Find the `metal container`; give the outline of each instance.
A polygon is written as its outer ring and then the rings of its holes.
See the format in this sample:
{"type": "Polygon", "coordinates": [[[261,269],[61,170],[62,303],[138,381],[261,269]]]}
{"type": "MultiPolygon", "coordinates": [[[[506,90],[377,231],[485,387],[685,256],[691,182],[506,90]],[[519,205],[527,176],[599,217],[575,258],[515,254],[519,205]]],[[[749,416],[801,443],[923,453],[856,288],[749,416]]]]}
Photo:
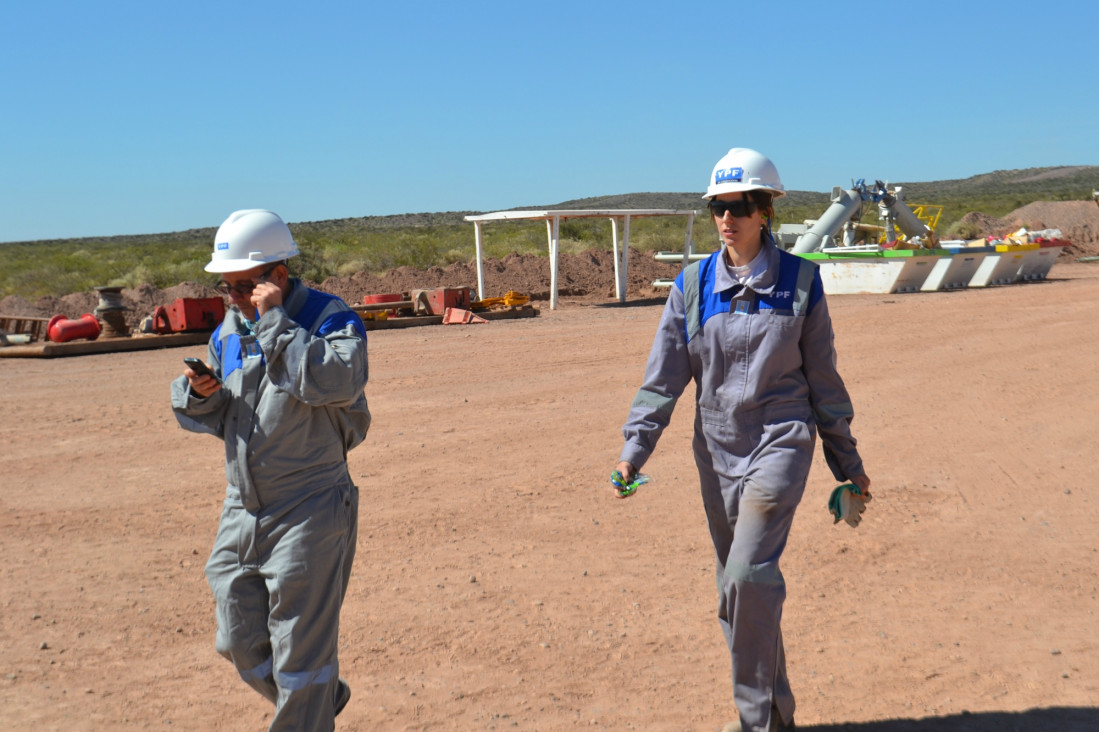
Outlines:
{"type": "Polygon", "coordinates": [[[50,319],[47,325],[47,333],[50,340],[57,343],[62,343],[78,339],[96,340],[100,333],[100,326],[96,316],[90,313],[85,313],[78,319],[68,319],[61,315],[57,315],[50,319]]]}

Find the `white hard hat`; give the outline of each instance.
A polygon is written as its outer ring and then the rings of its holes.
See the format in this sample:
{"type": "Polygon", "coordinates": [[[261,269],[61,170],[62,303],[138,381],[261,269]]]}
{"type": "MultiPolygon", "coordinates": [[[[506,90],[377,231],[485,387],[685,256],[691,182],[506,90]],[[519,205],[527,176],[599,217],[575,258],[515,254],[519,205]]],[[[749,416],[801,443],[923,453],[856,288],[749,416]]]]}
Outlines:
{"type": "Polygon", "coordinates": [[[259,209],[248,209],[233,212],[220,226],[215,236],[215,244],[211,260],[204,269],[212,273],[225,273],[245,271],[263,264],[288,259],[300,253],[288,227],[278,215],[270,211],[259,209]]]}
{"type": "Polygon", "coordinates": [[[776,168],[769,158],[754,150],[746,148],[733,148],[716,163],[710,177],[706,193],[703,198],[709,199],[724,193],[743,192],[754,190],[768,191],[775,198],[785,195],[784,188],[776,168]]]}

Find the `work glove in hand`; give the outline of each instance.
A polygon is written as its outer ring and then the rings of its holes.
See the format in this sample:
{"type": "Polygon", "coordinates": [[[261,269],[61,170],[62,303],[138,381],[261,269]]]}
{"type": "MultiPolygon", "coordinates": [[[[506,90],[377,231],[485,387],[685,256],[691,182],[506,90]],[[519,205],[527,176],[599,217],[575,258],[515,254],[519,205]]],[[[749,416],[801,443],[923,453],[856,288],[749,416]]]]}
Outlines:
{"type": "Polygon", "coordinates": [[[861,515],[866,509],[865,503],[870,500],[870,496],[863,497],[859,488],[853,484],[849,483],[837,487],[832,491],[827,505],[834,518],[834,524],[844,519],[851,527],[857,527],[861,519],[861,515]]]}

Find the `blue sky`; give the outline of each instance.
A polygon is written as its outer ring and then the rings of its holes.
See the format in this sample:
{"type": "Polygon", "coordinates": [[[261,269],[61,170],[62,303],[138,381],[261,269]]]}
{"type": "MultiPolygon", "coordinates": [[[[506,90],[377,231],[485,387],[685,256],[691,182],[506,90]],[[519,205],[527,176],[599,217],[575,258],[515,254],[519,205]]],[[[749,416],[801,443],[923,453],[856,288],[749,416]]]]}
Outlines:
{"type": "Polygon", "coordinates": [[[617,193],[702,190],[713,163],[731,146],[746,146],[770,155],[790,189],[824,191],[860,178],[910,182],[960,178],[1001,169],[1099,164],[1099,97],[1095,45],[1099,8],[1092,2],[825,3],[793,0],[782,3],[571,2],[252,2],[20,2],[6,7],[0,61],[0,241],[155,233],[218,225],[233,209],[269,207],[291,222],[427,211],[487,211],[617,193]]]}

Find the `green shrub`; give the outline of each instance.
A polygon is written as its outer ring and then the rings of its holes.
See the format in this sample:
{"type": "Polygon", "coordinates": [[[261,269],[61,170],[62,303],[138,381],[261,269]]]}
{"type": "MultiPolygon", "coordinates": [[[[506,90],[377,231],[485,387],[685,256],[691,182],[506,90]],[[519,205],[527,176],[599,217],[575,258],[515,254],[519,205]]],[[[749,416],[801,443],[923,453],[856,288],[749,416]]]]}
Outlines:
{"type": "MultiPolygon", "coordinates": [[[[214,284],[217,278],[204,271],[216,229],[212,227],[152,236],[122,236],[0,244],[0,297],[16,294],[30,301],[44,295],[58,296],[106,285],[136,287],[146,282],[162,289],[186,280],[214,284]]],[[[475,259],[474,227],[458,212],[356,218],[289,224],[303,254],[291,261],[291,272],[315,282],[360,271],[379,273],[401,266],[424,268],[475,259]]],[[[963,180],[904,184],[909,204],[936,204],[944,207],[937,230],[958,238],[969,238],[974,229],[955,225],[967,212],[978,211],[996,218],[1035,200],[1089,200],[1099,168],[1082,166],[995,172],[963,180]]],[[[561,208],[664,208],[700,210],[691,235],[697,251],[711,251],[717,244],[717,233],[698,194],[641,194],[566,202],[561,208]]],[[[500,259],[513,252],[547,256],[547,227],[545,221],[495,221],[483,226],[483,257],[500,259]]],[[[682,250],[686,223],[684,216],[631,219],[630,246],[641,251],[682,250]]],[[[563,220],[559,231],[561,252],[611,249],[611,225],[608,218],[563,220]]],[[[792,191],[775,201],[775,226],[818,218],[830,205],[830,193],[792,191]]],[[[876,207],[871,202],[863,206],[864,222],[876,222],[876,207]]],[[[620,242],[625,232],[619,223],[620,242]]]]}
{"type": "Polygon", "coordinates": [[[960,221],[956,221],[947,228],[945,234],[944,238],[951,239],[964,239],[968,240],[980,238],[983,234],[980,226],[974,222],[960,221]]]}

